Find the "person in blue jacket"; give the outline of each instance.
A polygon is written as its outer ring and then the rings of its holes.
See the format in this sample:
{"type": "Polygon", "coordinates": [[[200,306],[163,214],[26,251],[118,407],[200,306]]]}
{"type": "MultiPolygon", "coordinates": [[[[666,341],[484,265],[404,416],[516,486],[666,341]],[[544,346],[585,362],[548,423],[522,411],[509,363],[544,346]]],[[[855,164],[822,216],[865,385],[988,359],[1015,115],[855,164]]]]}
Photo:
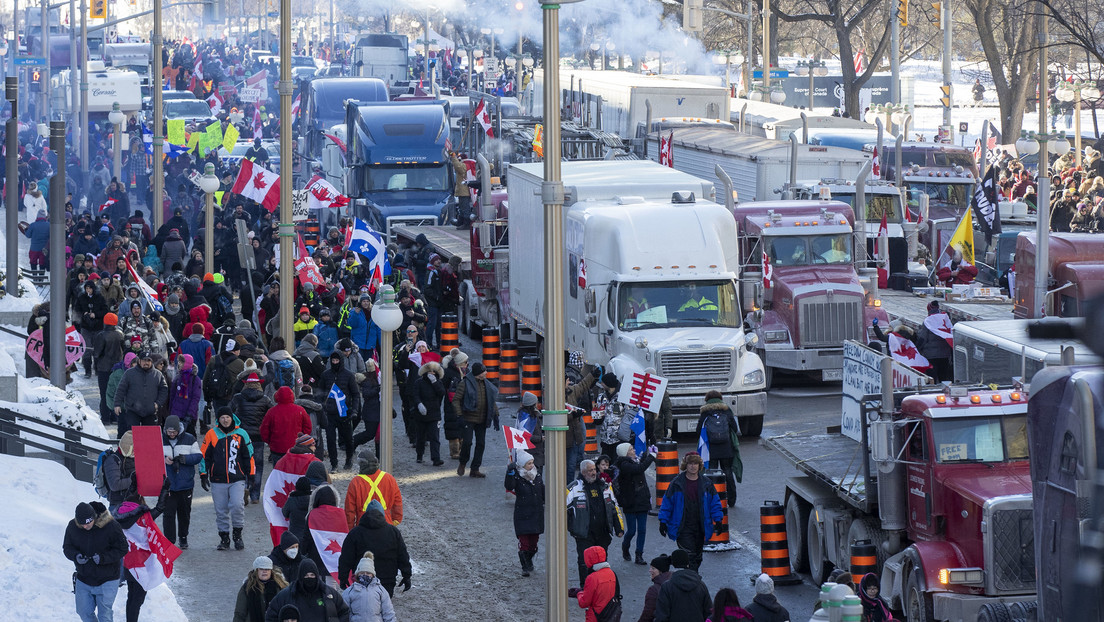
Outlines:
{"type": "Polygon", "coordinates": [[[187,549],[193,491],[195,486],[195,467],[201,462],[203,457],[196,439],[193,435],[185,432],[178,416],[171,415],[166,418],[163,430],[163,448],[166,466],[165,495],[163,521],[163,531],[166,537],[182,549],[187,549]]]}
{"type": "Polygon", "coordinates": [[[46,210],[40,209],[37,213],[35,221],[24,228],[24,235],[30,239],[29,255],[30,269],[43,269],[47,268],[46,250],[48,245],[50,234],[50,226],[46,210]]]}
{"type": "Polygon", "coordinates": [[[318,340],[317,348],[320,354],[324,357],[328,357],[333,351],[338,339],[338,334],[337,327],[331,318],[331,311],[327,308],[323,307],[319,314],[319,321],[312,331],[317,336],[318,340]]]}
{"type": "Polygon", "coordinates": [[[351,338],[361,351],[362,355],[366,360],[371,357],[373,352],[379,349],[380,329],[371,319],[372,307],[370,296],[362,295],[357,306],[350,315],[349,320],[351,327],[351,338]]]}
{"type": "Polygon", "coordinates": [[[701,456],[695,452],[688,452],[683,458],[680,474],[672,481],[664,495],[658,517],[660,535],[668,537],[676,543],[679,548],[687,551],[690,556],[690,568],[696,572],[702,561],[703,546],[714,533],[721,533],[723,529],[723,511],[719,497],[713,484],[701,475],[704,465],[701,456]]]}

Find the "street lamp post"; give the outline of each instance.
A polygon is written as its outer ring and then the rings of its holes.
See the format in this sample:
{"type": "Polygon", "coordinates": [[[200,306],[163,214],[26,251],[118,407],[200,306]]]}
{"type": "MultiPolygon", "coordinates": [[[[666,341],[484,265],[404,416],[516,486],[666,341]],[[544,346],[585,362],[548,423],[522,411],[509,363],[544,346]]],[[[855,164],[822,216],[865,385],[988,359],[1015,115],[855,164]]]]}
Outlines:
{"type": "Polygon", "coordinates": [[[813,59],[798,61],[797,66],[799,69],[803,68],[807,71],[809,80],[808,103],[808,110],[813,111],[815,102],[815,91],[814,78],[817,76],[822,76],[827,74],[826,64],[823,60],[813,59]]]}
{"type": "Polygon", "coordinates": [[[1077,168],[1082,167],[1081,118],[1081,107],[1083,98],[1095,99],[1100,97],[1100,92],[1091,81],[1079,81],[1075,82],[1061,82],[1055,91],[1056,98],[1064,102],[1073,102],[1075,115],[1074,128],[1074,146],[1077,168]]]}
{"type": "Polygon", "coordinates": [[[211,163],[206,163],[204,173],[198,180],[200,189],[205,193],[204,232],[204,272],[213,274],[215,270],[214,261],[214,207],[213,194],[220,188],[220,183],[215,173],[215,166],[211,163]]]}
{"type": "MultiPolygon", "coordinates": [[[[289,188],[281,193],[279,205],[279,249],[280,253],[279,276],[281,286],[279,301],[279,333],[287,344],[295,343],[293,330],[294,316],[292,307],[295,295],[295,287],[293,277],[293,239],[295,235],[292,208],[292,194],[289,188]]],[[[291,0],[280,0],[280,79],[278,85],[281,120],[291,120],[293,85],[291,78],[291,25],[292,15],[291,0]]],[[[280,174],[283,179],[290,181],[292,177],[291,124],[281,124],[280,135],[280,174]]]]}
{"type": "MultiPolygon", "coordinates": [[[[65,206],[66,184],[65,153],[66,149],[65,121],[49,121],[49,146],[57,155],[58,167],[50,182],[49,203],[49,268],[52,275],[65,275],[65,206]]],[[[50,383],[63,390],[66,385],[65,331],[66,327],[64,306],[65,296],[64,280],[60,278],[50,278],[51,319],[49,329],[50,346],[48,354],[50,383]]],[[[9,272],[15,272],[17,265],[8,265],[9,272]]]]}
{"type": "Polygon", "coordinates": [[[402,325],[403,313],[395,301],[396,297],[393,287],[389,285],[382,285],[376,303],[372,308],[371,319],[380,328],[381,336],[380,370],[381,374],[380,409],[380,453],[379,458],[382,471],[391,472],[393,463],[392,413],[393,409],[393,370],[391,365],[386,363],[389,359],[392,348],[393,333],[402,325]]]}
{"type": "Polygon", "coordinates": [[[112,110],[107,117],[113,128],[113,177],[121,182],[121,175],[122,125],[126,120],[126,116],[121,110],[119,102],[114,102],[112,106],[112,110]]]}
{"type": "MultiPolygon", "coordinates": [[[[151,38],[153,47],[152,53],[154,73],[151,77],[153,117],[152,193],[149,208],[151,212],[154,231],[158,230],[164,221],[164,210],[162,198],[164,184],[163,161],[163,134],[162,85],[164,65],[162,58],[162,0],[153,0],[153,34],[151,38]]],[[[86,114],[87,105],[86,92],[87,79],[82,71],[82,113],[86,114]]],[[[82,10],[82,20],[87,12],[82,10]]],[[[83,130],[87,131],[86,122],[83,130]]]]}
{"type": "Polygon", "coordinates": [[[18,260],[19,256],[18,239],[18,85],[18,74],[5,77],[5,95],[11,106],[11,115],[6,124],[6,144],[5,165],[6,169],[5,200],[7,236],[6,261],[7,266],[5,287],[8,295],[18,295],[18,260]]]}

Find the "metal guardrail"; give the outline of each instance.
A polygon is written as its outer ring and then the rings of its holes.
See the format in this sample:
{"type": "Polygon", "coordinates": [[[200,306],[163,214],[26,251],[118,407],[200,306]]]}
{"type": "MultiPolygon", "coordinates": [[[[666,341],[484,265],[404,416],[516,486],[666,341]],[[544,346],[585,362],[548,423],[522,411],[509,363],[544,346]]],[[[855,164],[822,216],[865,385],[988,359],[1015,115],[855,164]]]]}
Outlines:
{"type": "Polygon", "coordinates": [[[102,450],[87,445],[82,441],[87,440],[107,446],[115,445],[118,440],[104,439],[7,409],[0,408],[0,454],[22,457],[26,455],[26,448],[31,447],[46,453],[52,458],[61,462],[78,481],[92,482],[98,457],[102,450]],[[58,432],[57,436],[31,426],[19,423],[20,420],[58,432]],[[46,442],[61,443],[61,449],[51,446],[46,442]],[[24,439],[23,434],[34,436],[39,440],[24,439]]]}

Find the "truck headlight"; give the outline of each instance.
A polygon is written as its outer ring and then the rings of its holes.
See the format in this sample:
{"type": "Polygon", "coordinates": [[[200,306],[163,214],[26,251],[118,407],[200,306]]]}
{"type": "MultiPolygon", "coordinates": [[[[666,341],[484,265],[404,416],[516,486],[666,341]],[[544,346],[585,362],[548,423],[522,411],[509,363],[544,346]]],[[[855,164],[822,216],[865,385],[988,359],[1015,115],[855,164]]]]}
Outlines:
{"type": "Polygon", "coordinates": [[[744,375],[743,380],[743,385],[758,385],[764,383],[764,376],[762,370],[755,370],[744,375]]]}
{"type": "Polygon", "coordinates": [[[788,336],[787,330],[784,329],[780,330],[768,330],[763,333],[766,341],[770,342],[785,341],[788,336]]]}
{"type": "Polygon", "coordinates": [[[955,584],[979,584],[984,582],[984,574],[982,569],[978,568],[941,568],[938,574],[939,582],[944,585],[955,584]]]}

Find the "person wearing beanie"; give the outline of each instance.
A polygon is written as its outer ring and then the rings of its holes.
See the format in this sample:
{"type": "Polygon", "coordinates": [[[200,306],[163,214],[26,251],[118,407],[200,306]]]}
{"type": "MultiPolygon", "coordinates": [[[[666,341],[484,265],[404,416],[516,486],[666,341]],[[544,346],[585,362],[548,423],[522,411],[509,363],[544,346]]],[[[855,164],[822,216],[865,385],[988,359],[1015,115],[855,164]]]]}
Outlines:
{"type": "Polygon", "coordinates": [[[513,516],[515,534],[518,540],[518,554],[522,569],[522,576],[529,576],[534,570],[533,559],[538,551],[539,536],[544,532],[545,485],[533,455],[523,450],[517,450],[514,462],[508,466],[504,484],[507,491],[513,492],[516,497],[513,516]]]}
{"type": "Polygon", "coordinates": [[[303,475],[296,480],[294,490],[290,493],[281,510],[283,516],[288,522],[288,533],[292,533],[299,543],[307,537],[307,515],[310,510],[310,499],[314,486],[310,477],[303,475]]]}
{"type": "Polygon", "coordinates": [[[330,525],[335,518],[341,515],[340,495],[332,484],[324,484],[317,487],[310,496],[310,508],[306,518],[307,529],[305,535],[301,540],[301,554],[305,561],[313,561],[319,569],[327,570],[326,561],[318,547],[319,540],[324,543],[327,541],[325,537],[315,538],[312,522],[313,515],[315,525],[323,524],[330,525]]]}
{"type": "Polygon", "coordinates": [[[711,611],[712,607],[709,590],[696,570],[691,568],[691,553],[679,547],[670,556],[670,564],[676,569],[665,583],[659,589],[656,602],[655,617],[656,622],[705,622],[711,611]]]}
{"type": "MultiPolygon", "coordinates": [[[[299,566],[303,558],[299,557],[300,545],[298,536],[289,529],[281,534],[279,541],[273,548],[268,556],[274,566],[284,577],[297,576],[299,566]]],[[[308,492],[307,496],[309,500],[309,479],[306,488],[308,492]]]]}
{"type": "Polygon", "coordinates": [[[264,622],[313,621],[324,622],[335,621],[346,622],[350,621],[350,609],[339,591],[327,584],[325,580],[328,574],[324,568],[320,568],[315,561],[306,558],[300,566],[298,574],[288,586],[279,592],[269,605],[264,622]]]}
{"type": "Polygon", "coordinates": [[[34,207],[41,207],[37,210],[35,221],[29,224],[21,223],[20,230],[31,240],[29,250],[29,267],[33,269],[49,270],[46,254],[50,236],[50,226],[46,210],[46,201],[37,188],[33,188],[25,195],[24,203],[27,207],[28,214],[34,211],[34,207]]]}
{"type": "Polygon", "coordinates": [[[604,619],[620,620],[621,612],[621,600],[615,597],[619,594],[618,580],[615,573],[606,560],[606,549],[600,546],[591,546],[584,551],[585,562],[590,570],[582,589],[570,588],[568,597],[576,597],[579,607],[586,610],[585,622],[597,622],[600,612],[604,619]],[[610,607],[614,607],[613,611],[606,611],[610,607]]]}
{"type": "MultiPolygon", "coordinates": [[[[441,364],[444,369],[444,382],[447,394],[454,394],[458,385],[468,372],[468,355],[457,348],[452,348],[447,356],[442,359],[441,364]]],[[[451,459],[459,459],[463,434],[463,421],[450,404],[446,404],[443,409],[443,432],[449,447],[449,454],[451,459]]]]}
{"type": "Polygon", "coordinates": [[[708,443],[709,455],[711,463],[722,470],[725,475],[728,507],[734,507],[737,498],[736,483],[742,481],[743,467],[737,439],[740,431],[736,418],[729,406],[724,402],[722,394],[716,390],[709,390],[705,396],[705,401],[699,410],[699,417],[695,432],[695,439],[705,437],[708,443]]]}
{"type": "Polygon", "coordinates": [[[646,452],[642,458],[638,457],[632,443],[620,443],[616,448],[615,468],[619,503],[625,515],[626,528],[621,547],[624,561],[631,561],[630,548],[634,536],[636,537],[635,562],[638,566],[646,564],[643,554],[645,543],[648,513],[652,507],[650,492],[645,473],[655,460],[655,455],[646,452]]]}
{"type": "Polygon", "coordinates": [[[272,619],[275,622],[299,622],[300,618],[300,614],[297,607],[289,604],[290,605],[285,605],[280,608],[276,617],[272,619]]]}
{"type": "Polygon", "coordinates": [[[129,549],[128,542],[120,526],[105,509],[98,512],[93,504],[81,502],[76,507],[73,520],[66,524],[62,548],[63,555],[75,564],[74,583],[75,600],[77,615],[83,620],[111,620],[112,607],[119,588],[120,564],[129,549]]]}
{"type": "MultiPolygon", "coordinates": [[[[96,286],[94,281],[86,280],[81,288],[80,293],[73,298],[73,318],[86,344],[91,344],[95,335],[103,331],[104,325],[104,319],[109,310],[108,305],[96,286]]],[[[81,363],[85,370],[85,378],[91,377],[93,356],[92,348],[85,348],[81,363]]]]}
{"type": "Polygon", "coordinates": [[[167,403],[169,390],[167,382],[163,374],[153,366],[152,354],[148,351],[141,351],[138,366],[125,371],[115,392],[114,399],[115,413],[120,417],[118,432],[120,436],[135,425],[156,425],[161,404],[167,403]]]}
{"type": "Polygon", "coordinates": [[[186,338],[179,342],[179,346],[180,352],[191,356],[195,364],[198,377],[202,378],[206,370],[206,366],[215,353],[213,345],[204,335],[204,326],[199,322],[191,324],[191,331],[186,338]]]}
{"type": "Polygon", "coordinates": [[[211,491],[216,514],[216,524],[220,538],[217,550],[229,550],[231,532],[233,528],[234,546],[235,550],[244,550],[242,534],[245,519],[244,504],[247,479],[254,475],[254,453],[249,434],[240,428],[231,408],[223,406],[217,412],[217,424],[206,432],[201,449],[204,459],[201,463],[201,483],[204,489],[211,491]]]}
{"type": "Polygon", "coordinates": [[[376,576],[373,552],[366,552],[356,566],[355,580],[342,594],[350,608],[351,614],[351,620],[358,622],[396,622],[395,612],[390,597],[376,576]]]}
{"type": "MultiPolygon", "coordinates": [[[[117,328],[118,320],[116,313],[104,313],[102,329],[93,336],[90,344],[100,395],[108,396],[108,386],[112,373],[123,360],[124,352],[124,334],[117,328]]],[[[114,421],[114,414],[113,409],[106,399],[100,399],[99,410],[102,422],[106,425],[114,421]]]]}
{"type": "MultiPolygon", "coordinates": [[[[530,442],[535,446],[528,450],[534,459],[537,468],[543,471],[545,463],[545,451],[543,427],[543,417],[536,395],[530,392],[524,392],[522,396],[521,405],[516,414],[516,427],[530,433],[530,442]]],[[[515,462],[521,463],[515,457],[515,462]]]]}
{"type": "Polygon", "coordinates": [[[183,342],[189,335],[184,334],[184,328],[188,320],[188,316],[184,311],[182,303],[179,295],[171,292],[166,299],[165,310],[163,315],[169,323],[170,332],[177,343],[183,342]]]}
{"type": "Polygon", "coordinates": [[[354,374],[345,367],[343,356],[340,351],[334,351],[328,355],[329,367],[323,372],[319,386],[328,392],[323,403],[325,434],[326,443],[325,450],[328,454],[331,471],[338,471],[339,448],[337,442],[339,435],[342,444],[345,448],[344,470],[350,470],[352,466],[353,451],[351,418],[359,410],[360,390],[354,374]],[[343,403],[334,397],[338,391],[343,395],[343,403]]]}
{"type": "Polygon", "coordinates": [[[621,430],[622,419],[626,416],[627,410],[624,404],[617,400],[620,387],[620,382],[612,372],[608,372],[601,376],[601,383],[603,388],[594,402],[594,417],[597,428],[597,439],[600,445],[601,453],[607,456],[614,456],[616,452],[616,447],[625,437],[621,430]]]}
{"type": "Polygon", "coordinates": [[[108,452],[103,459],[103,469],[104,479],[108,489],[107,499],[112,513],[125,502],[138,500],[132,432],[128,429],[120,438],[117,449],[108,452]]]}
{"type": "Polygon", "coordinates": [[[252,567],[238,592],[234,609],[233,622],[264,622],[271,602],[281,590],[287,587],[287,582],[279,569],[275,569],[272,561],[269,557],[261,556],[254,560],[252,567]]]}
{"type": "Polygon", "coordinates": [[[201,376],[198,372],[196,363],[190,354],[180,354],[177,358],[177,372],[171,383],[168,409],[169,415],[178,417],[184,430],[194,435],[199,415],[199,410],[202,394],[201,383],[201,376]]]}
{"type": "Polygon", "coordinates": [[[791,619],[788,610],[779,603],[774,593],[774,583],[770,576],[763,573],[758,576],[755,581],[755,590],[756,594],[752,602],[746,609],[753,616],[755,621],[776,622],[787,622],[791,619]]]}
{"type": "Polygon", "coordinates": [[[481,465],[486,441],[486,430],[492,423],[495,431],[500,431],[499,413],[496,401],[498,390],[492,382],[487,379],[485,366],[478,362],[472,365],[470,374],[466,376],[457,384],[451,405],[455,415],[463,422],[462,441],[457,476],[463,476],[470,457],[471,460],[471,477],[478,478],[487,477],[478,469],[481,465]],[[474,454],[472,451],[474,439],[474,454]]]}
{"type": "Polygon", "coordinates": [[[379,467],[379,461],[373,449],[367,448],[359,452],[357,459],[359,473],[350,481],[345,500],[345,517],[350,530],[358,523],[365,512],[369,503],[376,500],[380,503],[386,520],[393,525],[400,525],[403,519],[403,498],[397,482],[392,474],[382,471],[379,467]]]}
{"type": "Polygon", "coordinates": [[[671,575],[671,561],[667,554],[662,554],[652,559],[649,566],[649,575],[652,581],[645,593],[644,604],[638,622],[650,622],[654,620],[656,604],[661,586],[668,581],[671,575]]]}
{"type": "Polygon", "coordinates": [[[343,544],[338,563],[339,567],[338,574],[343,589],[349,585],[349,577],[361,561],[365,553],[369,551],[373,552],[376,575],[389,596],[393,596],[400,571],[403,577],[400,583],[407,592],[412,586],[412,568],[408,551],[399,528],[387,522],[384,516],[384,510],[378,499],[374,499],[368,505],[366,510],[354,528],[350,530],[343,544]]]}
{"type": "Polygon", "coordinates": [[[688,452],[682,460],[681,471],[670,484],[663,498],[658,517],[660,535],[669,538],[690,555],[690,568],[696,571],[700,567],[704,543],[715,533],[723,531],[723,509],[714,485],[702,475],[703,461],[700,455],[695,452],[688,452]]]}
{"type": "Polygon", "coordinates": [[[298,347],[306,336],[310,335],[314,336],[314,345],[317,346],[317,336],[312,333],[318,322],[312,316],[310,308],[305,305],[301,305],[296,316],[296,320],[293,325],[293,329],[296,347],[298,347]]]}
{"type": "Polygon", "coordinates": [[[195,468],[202,460],[202,454],[194,434],[186,430],[178,416],[170,415],[166,419],[163,429],[162,443],[166,464],[166,481],[167,491],[164,499],[163,530],[165,537],[183,549],[188,549],[188,539],[193,492],[195,485],[195,468]]]}
{"type": "Polygon", "coordinates": [[[952,322],[949,315],[940,308],[938,301],[931,301],[927,308],[928,314],[921,324],[916,334],[915,345],[920,354],[929,361],[932,367],[931,374],[938,381],[953,381],[953,333],[952,322]]]}

